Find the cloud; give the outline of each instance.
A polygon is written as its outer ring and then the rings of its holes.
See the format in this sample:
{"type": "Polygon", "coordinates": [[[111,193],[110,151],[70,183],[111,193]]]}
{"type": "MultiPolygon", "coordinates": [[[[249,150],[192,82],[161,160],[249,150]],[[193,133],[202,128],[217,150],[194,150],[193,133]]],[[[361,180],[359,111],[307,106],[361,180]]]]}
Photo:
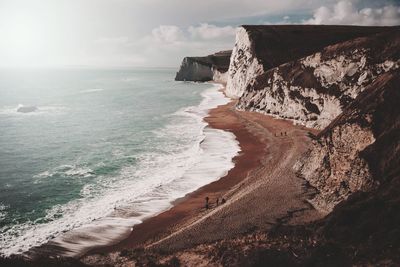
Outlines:
{"type": "MultiPolygon", "coordinates": [[[[221,24],[208,22],[187,25],[173,24],[155,24],[140,36],[119,35],[121,37],[108,37],[98,38],[94,44],[96,47],[90,50],[102,55],[105,61],[99,60],[94,62],[106,65],[107,61],[111,64],[153,66],[178,66],[184,56],[201,56],[213,53],[217,51],[231,49],[234,45],[236,29],[236,23],[229,22],[221,24]]],[[[360,2],[341,1],[333,3],[326,0],[321,6],[307,15],[310,19],[303,21],[304,17],[300,18],[295,14],[283,14],[275,17],[268,23],[262,20],[259,24],[288,24],[301,22],[315,24],[348,24],[371,25],[390,25],[399,24],[400,13],[399,8],[388,4],[384,5],[372,5],[364,2],[365,6],[355,5],[360,2]]]]}
{"type": "Polygon", "coordinates": [[[348,25],[381,26],[385,26],[400,25],[400,7],[391,5],[386,5],[379,8],[368,8],[358,9],[349,1],[340,1],[331,8],[324,6],[319,7],[314,13],[311,19],[304,21],[307,24],[344,24],[348,25]]]}
{"type": "Polygon", "coordinates": [[[206,40],[223,38],[236,36],[235,35],[236,30],[235,28],[231,26],[219,27],[205,23],[200,24],[200,26],[194,27],[195,26],[191,26],[187,29],[193,39],[201,39],[206,40]]]}
{"type": "MultiPolygon", "coordinates": [[[[210,54],[218,51],[230,49],[234,46],[236,28],[232,26],[218,26],[206,23],[187,27],[180,27],[176,25],[160,25],[150,30],[147,35],[140,38],[134,38],[125,36],[117,37],[104,37],[96,39],[93,43],[97,52],[102,54],[106,58],[113,58],[112,64],[118,65],[118,63],[125,65],[162,66],[178,66],[184,56],[201,56],[210,54]]],[[[106,63],[98,60],[96,63],[101,64],[106,63]]]]}
{"type": "Polygon", "coordinates": [[[165,43],[176,43],[185,40],[183,32],[178,26],[172,25],[160,25],[160,26],[152,30],[152,35],[155,40],[155,41],[165,43]]]}
{"type": "Polygon", "coordinates": [[[130,39],[126,36],[121,36],[117,37],[103,37],[99,38],[94,41],[96,44],[107,45],[127,45],[130,43],[130,39]]]}
{"type": "Polygon", "coordinates": [[[110,65],[160,65],[169,66],[178,65],[182,57],[190,55],[205,55],[219,50],[232,48],[234,44],[235,27],[244,24],[286,24],[295,23],[334,24],[387,25],[399,24],[399,0],[393,0],[307,0],[205,0],[201,1],[193,0],[81,0],[77,10],[75,1],[67,0],[0,0],[0,29],[2,40],[0,44],[0,66],[19,65],[30,65],[33,61],[39,65],[110,65]]]}
{"type": "Polygon", "coordinates": [[[230,49],[234,46],[236,28],[231,26],[218,26],[206,23],[202,23],[198,25],[186,27],[181,27],[174,25],[162,25],[151,30],[151,35],[148,35],[135,42],[136,49],[132,49],[132,51],[141,51],[141,54],[148,60],[147,64],[171,65],[172,64],[178,66],[184,56],[200,56],[210,54],[218,51],[230,49]]]}

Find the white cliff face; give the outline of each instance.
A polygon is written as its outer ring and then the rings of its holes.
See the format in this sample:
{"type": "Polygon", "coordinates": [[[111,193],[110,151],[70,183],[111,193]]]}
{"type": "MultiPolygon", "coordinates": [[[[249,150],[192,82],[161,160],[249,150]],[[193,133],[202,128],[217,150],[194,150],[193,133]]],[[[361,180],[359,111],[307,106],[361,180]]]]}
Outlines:
{"type": "Polygon", "coordinates": [[[226,92],[227,96],[233,98],[237,98],[241,97],[247,86],[250,81],[255,77],[259,75],[264,72],[262,64],[260,64],[255,54],[254,50],[254,46],[249,38],[247,31],[243,27],[239,27],[237,31],[236,36],[236,40],[234,48],[232,52],[228,74],[226,92]]]}
{"type": "Polygon", "coordinates": [[[230,63],[231,50],[217,52],[211,55],[200,57],[185,57],[182,62],[179,70],[176,75],[175,80],[180,81],[198,81],[202,82],[216,79],[216,81],[225,81],[226,84],[226,80],[224,72],[228,71],[229,61],[230,63]]]}
{"type": "Polygon", "coordinates": [[[291,63],[285,64],[271,70],[266,73],[247,82],[248,86],[238,102],[237,109],[254,111],[272,115],[281,118],[289,119],[311,128],[323,129],[342,112],[343,107],[356,98],[360,92],[380,74],[392,70],[399,68],[400,61],[384,60],[377,63],[368,61],[372,53],[365,49],[353,49],[344,53],[325,55],[320,52],[291,63]]]}
{"type": "Polygon", "coordinates": [[[213,74],[213,73],[210,66],[203,64],[200,63],[196,61],[191,58],[185,57],[182,62],[179,70],[175,78],[175,80],[184,81],[207,81],[212,80],[213,74]]]}

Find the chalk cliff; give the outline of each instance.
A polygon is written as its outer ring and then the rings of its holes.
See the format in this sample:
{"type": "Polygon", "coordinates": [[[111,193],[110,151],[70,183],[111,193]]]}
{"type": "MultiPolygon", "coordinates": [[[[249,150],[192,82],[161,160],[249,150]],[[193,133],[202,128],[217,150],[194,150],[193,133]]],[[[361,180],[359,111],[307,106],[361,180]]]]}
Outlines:
{"type": "Polygon", "coordinates": [[[180,81],[210,81],[212,80],[217,82],[226,83],[227,77],[227,72],[229,65],[231,53],[233,51],[229,50],[230,51],[222,51],[208,56],[202,57],[185,57],[183,60],[179,70],[176,75],[175,80],[180,81]]]}
{"type": "Polygon", "coordinates": [[[261,74],[271,69],[280,65],[315,53],[321,50],[326,46],[342,42],[359,37],[366,36],[390,30],[390,27],[367,27],[345,26],[325,26],[303,25],[286,25],[270,26],[262,25],[256,26],[245,25],[238,28],[237,32],[235,45],[233,49],[228,74],[227,88],[226,91],[227,95],[233,98],[239,98],[243,93],[252,79],[261,74]]]}
{"type": "Polygon", "coordinates": [[[243,110],[255,111],[276,116],[281,118],[290,119],[311,128],[323,129],[336,117],[341,113],[343,108],[353,101],[361,91],[380,74],[399,68],[400,64],[400,56],[399,52],[400,42],[400,30],[394,30],[370,36],[357,38],[327,47],[318,52],[303,58],[280,65],[246,81],[247,86],[239,100],[237,107],[243,110]]]}

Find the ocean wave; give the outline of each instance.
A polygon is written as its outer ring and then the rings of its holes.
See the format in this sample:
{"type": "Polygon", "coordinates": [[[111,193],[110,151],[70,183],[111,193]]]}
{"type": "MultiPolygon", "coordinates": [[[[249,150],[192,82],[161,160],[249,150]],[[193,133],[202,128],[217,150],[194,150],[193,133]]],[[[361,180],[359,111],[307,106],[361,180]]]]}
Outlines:
{"type": "Polygon", "coordinates": [[[7,215],[7,211],[6,211],[8,208],[9,207],[5,205],[1,203],[0,203],[0,222],[5,219],[7,215]]]}
{"type": "Polygon", "coordinates": [[[181,138],[180,134],[181,135],[187,134],[188,130],[192,132],[187,136],[198,136],[203,130],[207,124],[204,121],[204,117],[206,117],[209,110],[218,106],[226,104],[230,101],[219,91],[223,86],[219,84],[211,84],[210,82],[210,87],[202,92],[201,95],[203,99],[199,105],[186,107],[165,116],[172,118],[172,120],[163,130],[154,131],[154,134],[158,136],[170,136],[172,135],[181,138]],[[191,124],[192,128],[188,129],[188,123],[191,124]],[[187,120],[194,120],[191,122],[187,120]]]}
{"type": "MultiPolygon", "coordinates": [[[[139,155],[136,166],[128,166],[123,168],[118,175],[112,177],[106,176],[100,176],[93,182],[84,186],[80,192],[81,198],[73,200],[64,205],[57,205],[48,210],[45,218],[40,221],[32,222],[16,225],[3,233],[1,253],[7,255],[21,253],[51,240],[52,245],[64,247],[68,252],[64,255],[69,256],[76,255],[95,245],[105,245],[128,234],[132,226],[171,207],[173,201],[202,186],[218,179],[224,175],[234,166],[232,159],[240,150],[239,146],[232,133],[210,128],[203,120],[209,109],[228,102],[217,86],[213,86],[203,92],[203,99],[199,105],[180,110],[172,115],[170,123],[163,128],[159,130],[159,137],[164,138],[163,147],[158,150],[139,155]]],[[[56,173],[73,176],[84,176],[91,173],[90,169],[83,166],[63,165],[54,169],[37,174],[39,178],[50,177],[56,173]]]]}
{"type": "Polygon", "coordinates": [[[93,93],[97,92],[104,91],[104,89],[99,88],[96,88],[92,89],[88,89],[80,91],[80,93],[85,93],[83,94],[88,93],[93,93]]]}
{"type": "Polygon", "coordinates": [[[85,177],[83,178],[89,177],[94,175],[94,171],[88,167],[75,165],[61,165],[51,170],[47,170],[38,174],[33,177],[36,178],[47,178],[52,177],[56,175],[59,176],[80,177],[85,177]]]}

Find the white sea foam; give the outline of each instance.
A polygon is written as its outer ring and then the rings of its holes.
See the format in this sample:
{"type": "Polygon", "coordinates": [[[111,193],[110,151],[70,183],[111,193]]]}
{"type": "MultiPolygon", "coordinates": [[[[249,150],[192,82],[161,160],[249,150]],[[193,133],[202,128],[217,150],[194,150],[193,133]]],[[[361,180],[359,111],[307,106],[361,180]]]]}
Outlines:
{"type": "Polygon", "coordinates": [[[50,178],[56,175],[61,175],[71,177],[85,177],[83,178],[89,177],[93,175],[93,170],[89,168],[84,166],[70,165],[61,165],[51,170],[47,170],[36,175],[32,178],[41,179],[46,178],[50,178]]]}
{"type": "MultiPolygon", "coordinates": [[[[96,183],[85,185],[81,192],[82,198],[74,200],[65,205],[57,205],[48,211],[45,219],[46,223],[29,222],[24,224],[15,225],[1,237],[2,253],[6,255],[24,252],[35,246],[40,245],[49,241],[54,245],[66,248],[65,256],[76,256],[95,246],[100,246],[113,243],[127,235],[131,230],[132,226],[171,207],[171,202],[200,187],[218,179],[223,176],[234,166],[232,159],[240,149],[237,141],[232,133],[207,127],[203,119],[207,114],[208,110],[222,104],[226,104],[229,100],[219,91],[220,86],[213,86],[202,93],[203,100],[199,105],[180,110],[172,115],[171,123],[159,131],[160,139],[164,136],[172,139],[158,152],[143,154],[139,159],[138,165],[124,168],[117,177],[102,177],[96,183]],[[176,140],[186,140],[184,147],[177,146],[176,140]]],[[[45,172],[38,174],[47,177],[57,171],[61,171],[65,173],[83,174],[88,170],[79,171],[80,166],[64,165],[55,170],[45,172]]]]}
{"type": "Polygon", "coordinates": [[[104,89],[99,88],[96,88],[92,89],[88,89],[80,91],[80,93],[93,93],[103,91],[104,89]]]}
{"type": "Polygon", "coordinates": [[[7,211],[6,211],[8,207],[8,206],[3,205],[5,204],[0,203],[0,222],[5,219],[7,215],[7,211]]]}

